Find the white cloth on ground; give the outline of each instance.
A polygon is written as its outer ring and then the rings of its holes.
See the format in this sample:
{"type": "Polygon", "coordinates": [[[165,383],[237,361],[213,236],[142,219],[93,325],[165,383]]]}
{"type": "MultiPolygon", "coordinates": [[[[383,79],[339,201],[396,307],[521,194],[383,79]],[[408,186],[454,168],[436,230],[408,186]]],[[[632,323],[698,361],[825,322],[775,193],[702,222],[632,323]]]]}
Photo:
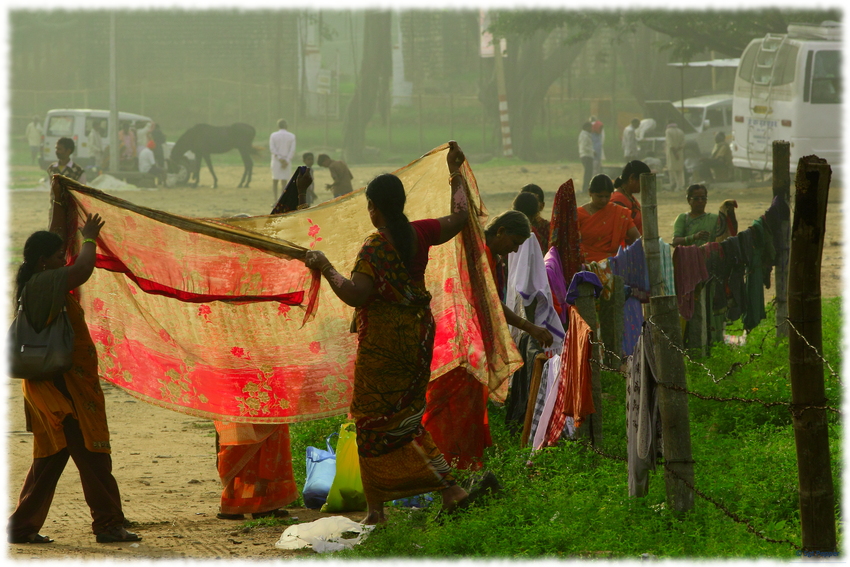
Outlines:
{"type": "MultiPolygon", "coordinates": [[[[506,306],[519,316],[525,318],[525,308],[536,301],[533,323],[548,330],[554,338],[552,345],[544,350],[547,356],[562,352],[565,332],[559,316],[554,307],[543,255],[536,238],[530,237],[518,248],[517,252],[508,254],[508,277],[506,306]]],[[[522,331],[511,326],[511,334],[517,344],[522,331]]]]}
{"type": "Polygon", "coordinates": [[[278,549],[286,550],[301,549],[310,547],[318,553],[338,551],[351,548],[361,542],[375,526],[365,525],[353,521],[343,516],[332,516],[318,519],[312,522],[293,525],[286,529],[274,546],[278,549]],[[357,533],[356,537],[350,538],[341,537],[347,532],[357,533]]]}

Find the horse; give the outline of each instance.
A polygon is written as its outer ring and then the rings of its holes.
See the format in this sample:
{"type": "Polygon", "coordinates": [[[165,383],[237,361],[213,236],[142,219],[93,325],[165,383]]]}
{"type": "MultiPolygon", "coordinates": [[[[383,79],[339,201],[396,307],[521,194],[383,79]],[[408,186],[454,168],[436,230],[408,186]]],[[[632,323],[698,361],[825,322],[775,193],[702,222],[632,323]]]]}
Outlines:
{"type": "Polygon", "coordinates": [[[177,141],[172,149],[169,162],[169,172],[177,173],[182,161],[189,169],[194,179],[193,187],[197,188],[202,158],[206,163],[213,178],[213,188],[217,188],[217,179],[211,162],[210,155],[224,153],[234,148],[239,151],[243,162],[244,170],[238,188],[248,188],[252,177],[253,161],[250,154],[256,154],[257,150],[252,144],[256,131],[251,125],[244,123],[237,123],[227,126],[214,126],[202,123],[189,128],[177,141]],[[195,156],[194,164],[188,164],[184,156],[190,150],[195,156]]]}

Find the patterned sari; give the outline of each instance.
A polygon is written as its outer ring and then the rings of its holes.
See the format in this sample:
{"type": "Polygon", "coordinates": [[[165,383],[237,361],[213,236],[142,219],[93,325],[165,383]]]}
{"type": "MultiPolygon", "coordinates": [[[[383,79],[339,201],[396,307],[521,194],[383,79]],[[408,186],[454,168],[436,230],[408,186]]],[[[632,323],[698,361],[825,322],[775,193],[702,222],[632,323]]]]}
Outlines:
{"type": "Polygon", "coordinates": [[[443,489],[456,483],[447,462],[422,424],[435,334],[435,324],[430,308],[431,295],[426,289],[422,278],[414,279],[388,240],[378,232],[369,236],[360,251],[353,272],[360,272],[374,278],[374,296],[356,311],[358,346],[355,364],[354,391],[350,411],[355,420],[362,481],[367,498],[374,496],[386,501],[443,489]]]}

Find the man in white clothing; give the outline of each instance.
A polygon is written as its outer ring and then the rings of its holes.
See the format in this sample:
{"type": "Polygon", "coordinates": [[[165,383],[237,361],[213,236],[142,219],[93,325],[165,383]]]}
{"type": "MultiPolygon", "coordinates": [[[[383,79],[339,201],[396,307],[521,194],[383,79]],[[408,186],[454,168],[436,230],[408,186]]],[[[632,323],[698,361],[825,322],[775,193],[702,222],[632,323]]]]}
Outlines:
{"type": "Polygon", "coordinates": [[[281,192],[285,187],[291,176],[291,163],[295,154],[296,144],[296,139],[295,135],[287,130],[287,122],[281,118],[278,122],[279,130],[271,134],[269,141],[269,147],[271,155],[271,165],[272,173],[274,202],[276,203],[278,198],[278,181],[282,181],[281,186],[281,192]]]}
{"type": "Polygon", "coordinates": [[[636,131],[640,124],[640,120],[635,117],[627,127],[623,130],[622,144],[624,159],[627,162],[638,159],[638,144],[636,135],[636,131]]]}
{"type": "Polygon", "coordinates": [[[139,155],[139,171],[142,173],[148,173],[154,176],[159,180],[161,185],[165,185],[166,175],[166,171],[155,164],[155,157],[153,150],[155,143],[150,139],[142,149],[139,155]]]}
{"type": "Polygon", "coordinates": [[[34,116],[31,122],[27,125],[25,137],[31,150],[31,164],[35,164],[41,157],[41,147],[43,130],[40,120],[38,116],[34,116]]]}
{"type": "Polygon", "coordinates": [[[676,123],[671,123],[667,125],[665,136],[665,143],[668,172],[670,176],[670,191],[683,191],[686,189],[684,175],[684,162],[685,158],[684,154],[685,140],[684,132],[679,128],[676,123]]]}

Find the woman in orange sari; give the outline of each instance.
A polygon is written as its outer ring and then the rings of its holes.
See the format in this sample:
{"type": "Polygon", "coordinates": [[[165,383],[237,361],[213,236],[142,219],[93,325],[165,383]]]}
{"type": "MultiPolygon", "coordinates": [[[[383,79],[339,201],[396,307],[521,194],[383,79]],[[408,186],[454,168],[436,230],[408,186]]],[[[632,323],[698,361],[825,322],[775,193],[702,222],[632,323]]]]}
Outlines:
{"type": "Polygon", "coordinates": [[[468,204],[460,168],[465,158],[456,142],[449,142],[447,161],[452,189],[451,215],[440,218],[409,222],[404,214],[405,194],[402,182],[392,174],[379,175],[368,184],[366,194],[370,219],[377,232],[368,236],[360,251],[350,279],[339,274],[321,252],[309,251],[304,262],[310,268],[320,270],[337,296],[346,303],[356,308],[358,343],[355,365],[354,392],[350,410],[356,424],[361,474],[368,509],[363,524],[385,523],[383,502],[432,491],[442,491],[442,509],[449,512],[469,502],[468,494],[457,483],[449,465],[422,424],[433,349],[435,324],[424,279],[429,247],[447,242],[460,232],[468,219],[468,204]]]}
{"type": "Polygon", "coordinates": [[[71,369],[48,380],[21,380],[25,406],[27,429],[33,433],[33,463],[25,479],[16,508],[8,520],[7,540],[15,544],[41,544],[54,542],[51,538],[38,533],[45,521],[54,496],[56,487],[70,457],[79,471],[84,497],[91,511],[92,529],[98,543],[141,541],[141,537],[125,529],[120,492],[112,471],[110,438],[106,415],[104,395],[99,382],[97,353],[84,318],[83,308],[70,292],[89,280],[95,266],[96,240],[104,223],[98,215],[88,215],[80,232],[83,240],[77,257],[73,264],[67,266],[64,241],[67,200],[61,185],[54,181],[51,194],[52,206],[50,231],[38,231],[28,238],[24,247],[24,261],[17,274],[17,297],[30,324],[40,332],[65,309],[74,333],[71,369]]]}
{"type": "Polygon", "coordinates": [[[581,249],[585,257],[585,262],[598,262],[612,256],[616,255],[619,246],[632,244],[640,235],[627,209],[609,201],[614,188],[611,180],[606,174],[598,174],[591,181],[589,190],[591,201],[577,209],[578,226],[581,237],[581,249]]]}

